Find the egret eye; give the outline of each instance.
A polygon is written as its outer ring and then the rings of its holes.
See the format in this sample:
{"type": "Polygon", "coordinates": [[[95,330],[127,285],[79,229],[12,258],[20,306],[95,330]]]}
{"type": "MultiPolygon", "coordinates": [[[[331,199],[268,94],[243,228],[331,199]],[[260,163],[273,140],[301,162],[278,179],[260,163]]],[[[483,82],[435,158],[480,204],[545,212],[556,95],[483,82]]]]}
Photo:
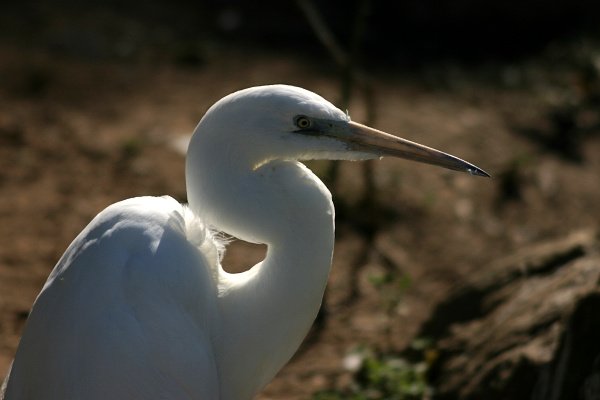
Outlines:
{"type": "Polygon", "coordinates": [[[295,121],[294,121],[296,126],[301,129],[307,129],[311,127],[311,121],[308,117],[301,115],[295,117],[295,121]]]}

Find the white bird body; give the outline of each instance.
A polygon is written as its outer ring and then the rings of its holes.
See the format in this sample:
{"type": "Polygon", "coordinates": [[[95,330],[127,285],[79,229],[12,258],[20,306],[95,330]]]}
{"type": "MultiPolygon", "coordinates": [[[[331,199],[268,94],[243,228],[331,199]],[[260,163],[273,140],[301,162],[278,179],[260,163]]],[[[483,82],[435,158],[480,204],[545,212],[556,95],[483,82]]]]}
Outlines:
{"type": "MultiPolygon", "coordinates": [[[[250,399],[269,382],[296,351],[318,313],[330,269],[334,242],[334,209],[329,191],[311,171],[295,160],[314,158],[343,159],[365,159],[383,155],[378,141],[391,139],[378,131],[368,131],[382,137],[362,138],[369,128],[350,122],[348,116],[314,93],[290,86],[278,85],[247,89],[225,97],[209,110],[198,125],[189,146],[186,169],[189,208],[168,197],[140,197],[119,202],[102,211],[71,244],[50,275],[31,312],[5,386],[5,400],[42,399],[250,399]],[[266,258],[246,272],[231,275],[221,268],[218,244],[208,227],[213,226],[240,239],[268,245],[266,258]],[[348,126],[360,136],[346,139],[348,126]]],[[[482,174],[476,167],[440,152],[424,155],[396,137],[392,151],[397,155],[482,174]]]]}
{"type": "Polygon", "coordinates": [[[174,199],[143,197],[123,201],[109,207],[98,215],[73,242],[54,269],[37,299],[21,341],[18,353],[12,366],[6,394],[6,399],[93,399],[212,398],[218,391],[217,371],[208,327],[215,310],[216,288],[210,275],[210,261],[186,239],[186,221],[184,209],[174,199]],[[12,385],[13,380],[24,384],[12,385]]]}

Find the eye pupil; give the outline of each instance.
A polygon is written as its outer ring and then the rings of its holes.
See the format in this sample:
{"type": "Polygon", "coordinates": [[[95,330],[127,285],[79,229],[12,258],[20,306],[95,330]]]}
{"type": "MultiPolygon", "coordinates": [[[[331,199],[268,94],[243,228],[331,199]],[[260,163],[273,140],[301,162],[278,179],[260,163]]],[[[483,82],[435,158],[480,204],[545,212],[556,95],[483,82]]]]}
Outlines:
{"type": "Polygon", "coordinates": [[[309,128],[311,124],[310,120],[307,117],[303,116],[298,116],[296,120],[296,124],[299,128],[304,129],[309,128]]]}

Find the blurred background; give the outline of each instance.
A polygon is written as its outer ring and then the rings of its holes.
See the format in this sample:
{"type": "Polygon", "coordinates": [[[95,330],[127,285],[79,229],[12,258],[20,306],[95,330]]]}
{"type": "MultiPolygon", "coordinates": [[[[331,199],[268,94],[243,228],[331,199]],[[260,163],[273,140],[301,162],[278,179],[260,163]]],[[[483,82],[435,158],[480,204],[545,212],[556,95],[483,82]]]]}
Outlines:
{"type": "MultiPolygon", "coordinates": [[[[46,277],[72,239],[103,208],[126,197],[168,194],[185,203],[184,156],[186,141],[207,108],[229,92],[254,85],[288,83],[316,91],[350,113],[352,119],[448,152],[486,169],[494,178],[484,179],[393,159],[367,163],[309,163],[333,192],[337,213],[337,240],[332,273],[321,312],[303,347],[258,399],[600,399],[600,265],[598,235],[600,216],[600,2],[563,0],[484,2],[472,0],[340,1],[151,1],[143,3],[130,1],[23,1],[1,6],[0,23],[0,377],[4,375],[13,356],[29,310],[46,277]]],[[[231,272],[246,269],[264,256],[264,247],[232,242],[223,262],[231,272]]]]}

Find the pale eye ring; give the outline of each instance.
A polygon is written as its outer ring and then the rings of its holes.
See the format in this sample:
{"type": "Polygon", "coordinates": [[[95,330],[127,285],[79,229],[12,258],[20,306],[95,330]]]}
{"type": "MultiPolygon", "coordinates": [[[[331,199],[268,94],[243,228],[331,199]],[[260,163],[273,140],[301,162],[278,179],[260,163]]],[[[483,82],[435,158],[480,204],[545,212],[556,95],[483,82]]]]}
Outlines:
{"type": "Polygon", "coordinates": [[[301,129],[306,129],[310,128],[312,124],[311,120],[307,117],[303,115],[300,115],[295,117],[294,122],[297,127],[301,129]]]}

